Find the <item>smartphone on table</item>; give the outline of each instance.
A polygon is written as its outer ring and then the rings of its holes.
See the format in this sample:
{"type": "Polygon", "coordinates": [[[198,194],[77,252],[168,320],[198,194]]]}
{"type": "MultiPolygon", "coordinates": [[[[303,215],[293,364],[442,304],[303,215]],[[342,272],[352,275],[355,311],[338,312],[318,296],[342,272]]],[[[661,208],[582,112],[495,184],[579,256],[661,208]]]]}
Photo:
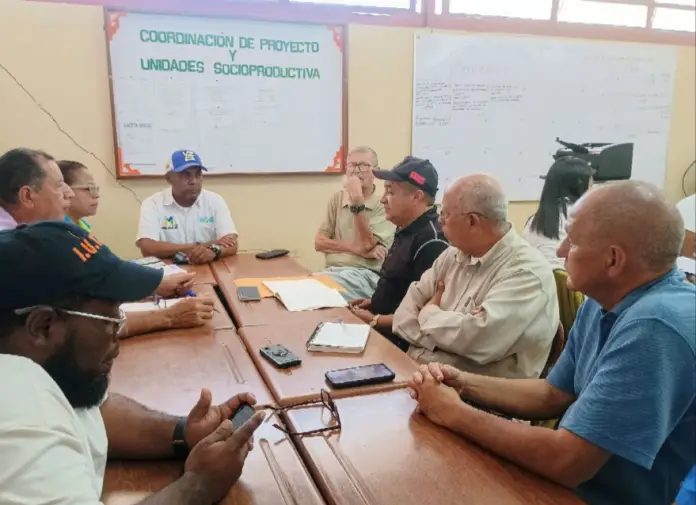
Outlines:
{"type": "Polygon", "coordinates": [[[388,367],[384,363],[361,366],[327,371],[325,375],[327,381],[333,388],[337,389],[355,387],[385,383],[395,380],[395,373],[388,367]]]}

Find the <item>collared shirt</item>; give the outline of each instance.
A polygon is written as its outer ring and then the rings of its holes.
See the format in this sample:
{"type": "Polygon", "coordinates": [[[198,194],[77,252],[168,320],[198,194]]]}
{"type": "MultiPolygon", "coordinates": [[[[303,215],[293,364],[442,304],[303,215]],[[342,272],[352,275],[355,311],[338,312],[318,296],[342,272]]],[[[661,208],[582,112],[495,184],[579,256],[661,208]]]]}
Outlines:
{"type": "MultiPolygon", "coordinates": [[[[330,239],[348,242],[353,242],[356,238],[355,217],[350,211],[350,203],[347,193],[342,190],[335,193],[330,199],[325,217],[319,231],[330,239]]],[[[391,245],[395,227],[386,219],[384,207],[380,202],[380,197],[375,189],[372,194],[365,202],[366,209],[364,213],[368,221],[371,230],[379,245],[388,249],[391,245]]],[[[327,253],[326,258],[326,267],[362,267],[378,272],[382,264],[381,260],[369,259],[348,253],[327,253]]]]}
{"type": "Polygon", "coordinates": [[[171,187],[146,198],[142,204],[139,228],[136,241],[144,238],[177,244],[207,243],[218,239],[225,235],[237,233],[236,228],[227,205],[221,196],[210,191],[202,190],[196,202],[190,207],[182,207],[174,200],[171,187]]]}
{"type": "Polygon", "coordinates": [[[592,478],[577,488],[576,493],[590,505],[667,505],[672,503],[685,476],[696,460],[696,287],[684,281],[684,275],[675,270],[633,291],[610,311],[604,311],[596,301],[589,299],[581,306],[562,355],[548,376],[549,383],[577,398],[564,415],[559,426],[611,453],[609,460],[592,478]]]}
{"type": "Polygon", "coordinates": [[[9,230],[14,229],[17,225],[17,224],[13,217],[4,209],[0,206],[0,231],[9,230]]]}
{"type": "Polygon", "coordinates": [[[371,301],[371,311],[376,314],[389,315],[394,313],[403,299],[411,283],[418,281],[426,270],[430,268],[434,262],[449,245],[445,238],[440,225],[437,211],[434,207],[429,209],[405,228],[397,230],[393,243],[383,264],[380,273],[380,279],[371,301]]]}
{"type": "Polygon", "coordinates": [[[100,408],[74,410],[59,387],[41,366],[26,358],[12,355],[0,354],[0,462],[0,503],[27,504],[52,503],[89,504],[99,505],[106,464],[108,440],[100,408]]]}
{"type": "Polygon", "coordinates": [[[491,376],[515,378],[538,377],[545,366],[559,322],[559,311],[556,286],[552,271],[540,253],[512,229],[481,258],[471,257],[452,247],[445,251],[417,283],[412,284],[394,316],[392,331],[412,344],[409,349],[409,355],[421,363],[436,361],[452,365],[462,370],[491,376]],[[428,303],[435,293],[438,281],[444,281],[445,288],[440,306],[428,303]]]}
{"type": "Polygon", "coordinates": [[[84,219],[80,219],[77,223],[75,223],[67,216],[65,216],[64,220],[66,223],[75,224],[84,230],[89,233],[91,233],[91,225],[88,224],[84,219]]]}

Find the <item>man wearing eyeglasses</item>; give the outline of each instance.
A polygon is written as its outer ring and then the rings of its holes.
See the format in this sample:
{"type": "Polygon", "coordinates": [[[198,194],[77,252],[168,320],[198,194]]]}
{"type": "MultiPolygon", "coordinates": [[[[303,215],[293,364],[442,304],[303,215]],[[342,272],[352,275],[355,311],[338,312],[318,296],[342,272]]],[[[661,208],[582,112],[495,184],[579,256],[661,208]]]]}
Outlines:
{"type": "Polygon", "coordinates": [[[246,456],[251,449],[253,433],[263,420],[263,413],[256,414],[246,425],[234,432],[228,418],[241,403],[256,404],[252,394],[240,394],[220,405],[212,406],[210,393],[204,391],[188,417],[181,419],[149,410],[129,398],[107,391],[110,370],[119,352],[118,333],[125,320],[119,308],[122,302],[138,300],[150,294],[161,282],[162,271],[119,260],[105,245],[74,224],[52,221],[20,226],[10,231],[0,232],[0,277],[4,285],[0,297],[0,496],[0,503],[100,505],[107,456],[120,459],[186,459],[183,475],[171,485],[140,503],[151,505],[211,505],[221,500],[240,477],[246,456]]]}
{"type": "MultiPolygon", "coordinates": [[[[86,170],[83,165],[76,162],[59,162],[68,168],[67,175],[63,176],[63,168],[58,165],[52,156],[42,151],[23,148],[10,150],[0,157],[0,230],[14,229],[20,223],[32,223],[45,220],[64,220],[70,209],[71,201],[75,194],[64,178],[73,175],[68,172],[76,170],[86,170]]],[[[120,336],[126,337],[175,328],[188,328],[202,325],[213,316],[213,301],[203,297],[185,299],[174,305],[157,311],[137,312],[129,314],[126,326],[120,336]]],[[[165,277],[155,291],[161,297],[185,296],[186,291],[192,289],[195,273],[183,273],[165,277]]],[[[88,232],[90,227],[81,226],[88,232]]],[[[85,191],[75,186],[76,191],[85,191]]]]}
{"type": "Polygon", "coordinates": [[[394,227],[386,218],[385,211],[375,187],[373,171],[378,167],[378,160],[375,151],[368,147],[359,147],[352,150],[348,155],[343,189],[335,193],[330,199],[324,220],[315,238],[315,250],[325,254],[326,272],[345,289],[344,296],[349,300],[371,297],[376,288],[382,263],[393,240],[394,227]]]}
{"type": "Polygon", "coordinates": [[[554,277],[541,253],[518,235],[507,220],[507,200],[499,183],[488,175],[473,175],[460,178],[444,195],[441,214],[443,232],[452,246],[440,256],[418,282],[412,284],[393,317],[393,331],[410,344],[408,354],[420,363],[443,362],[462,370],[491,376],[517,378],[539,377],[545,366],[559,322],[559,308],[554,277]]]}

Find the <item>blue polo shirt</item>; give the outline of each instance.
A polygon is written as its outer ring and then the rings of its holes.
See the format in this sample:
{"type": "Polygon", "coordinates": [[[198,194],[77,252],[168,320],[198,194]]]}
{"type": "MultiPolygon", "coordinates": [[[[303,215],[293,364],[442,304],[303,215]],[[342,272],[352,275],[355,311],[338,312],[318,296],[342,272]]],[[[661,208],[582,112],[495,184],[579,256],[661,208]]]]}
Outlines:
{"type": "Polygon", "coordinates": [[[590,505],[672,505],[684,477],[696,461],[696,287],[685,281],[684,273],[675,270],[631,292],[611,311],[604,311],[596,301],[589,299],[581,306],[564,351],[547,378],[550,383],[577,398],[562,418],[559,426],[611,453],[610,458],[594,477],[577,488],[576,493],[590,505]]]}

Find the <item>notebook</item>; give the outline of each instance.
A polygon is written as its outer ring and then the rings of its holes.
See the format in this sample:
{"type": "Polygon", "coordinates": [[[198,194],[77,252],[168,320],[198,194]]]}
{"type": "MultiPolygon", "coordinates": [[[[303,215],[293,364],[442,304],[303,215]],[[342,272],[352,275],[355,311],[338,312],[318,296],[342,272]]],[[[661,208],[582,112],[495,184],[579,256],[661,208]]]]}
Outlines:
{"type": "Polygon", "coordinates": [[[160,302],[160,306],[157,306],[154,302],[150,301],[142,302],[124,303],[120,305],[120,309],[126,313],[131,312],[140,312],[157,310],[163,308],[173,306],[183,298],[176,298],[164,300],[160,302]]]}
{"type": "Polygon", "coordinates": [[[357,354],[363,352],[366,346],[370,332],[370,327],[365,324],[353,324],[324,322],[319,324],[307,343],[307,350],[321,352],[340,352],[357,354]]]}
{"type": "Polygon", "coordinates": [[[301,280],[279,281],[264,281],[264,285],[272,292],[274,296],[280,300],[289,311],[293,312],[325,308],[346,307],[347,303],[341,294],[336,290],[328,287],[321,282],[313,279],[303,279],[301,280]]]}

